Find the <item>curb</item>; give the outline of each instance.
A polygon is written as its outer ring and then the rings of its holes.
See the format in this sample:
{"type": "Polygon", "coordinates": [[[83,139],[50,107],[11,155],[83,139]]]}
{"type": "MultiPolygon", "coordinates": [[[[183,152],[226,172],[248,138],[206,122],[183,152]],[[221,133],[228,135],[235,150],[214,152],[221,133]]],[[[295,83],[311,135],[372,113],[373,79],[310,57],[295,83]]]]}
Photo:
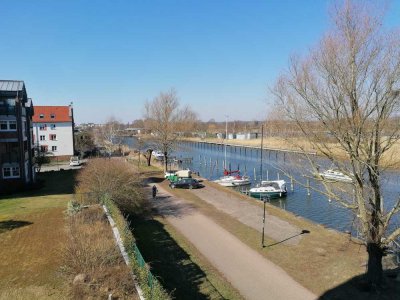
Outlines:
{"type": "MultiPolygon", "coordinates": [[[[128,255],[123,244],[119,231],[106,206],[102,205],[105,212],[108,220],[110,224],[111,225],[115,240],[118,246],[126,264],[126,265],[130,267],[130,260],[128,255]]],[[[136,278],[132,271],[131,272],[131,273],[134,283],[136,289],[140,299],[145,300],[142,289],[141,289],[136,280],[136,278]]]]}

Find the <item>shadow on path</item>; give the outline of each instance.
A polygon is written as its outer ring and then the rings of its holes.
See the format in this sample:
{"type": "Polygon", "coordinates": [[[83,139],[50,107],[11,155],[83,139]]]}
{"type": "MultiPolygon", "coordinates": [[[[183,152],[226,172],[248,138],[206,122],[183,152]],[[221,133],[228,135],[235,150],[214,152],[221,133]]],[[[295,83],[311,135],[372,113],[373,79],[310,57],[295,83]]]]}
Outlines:
{"type": "Polygon", "coordinates": [[[145,260],[151,266],[151,271],[158,279],[166,290],[173,295],[174,299],[224,299],[219,293],[217,289],[209,282],[205,274],[196,263],[192,262],[190,257],[176,242],[165,229],[163,224],[154,219],[141,219],[137,218],[130,218],[130,223],[133,229],[136,242],[145,260]]]}
{"type": "Polygon", "coordinates": [[[3,233],[7,231],[11,231],[11,230],[26,226],[33,224],[32,222],[26,221],[11,220],[8,220],[4,221],[0,221],[0,233],[3,233]]]}

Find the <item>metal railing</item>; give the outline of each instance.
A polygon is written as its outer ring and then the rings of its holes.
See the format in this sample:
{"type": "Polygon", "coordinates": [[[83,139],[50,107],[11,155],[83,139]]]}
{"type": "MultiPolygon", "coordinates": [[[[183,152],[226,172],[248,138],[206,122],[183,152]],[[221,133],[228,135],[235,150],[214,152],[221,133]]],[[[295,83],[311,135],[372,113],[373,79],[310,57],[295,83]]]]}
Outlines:
{"type": "Polygon", "coordinates": [[[146,263],[139,249],[135,243],[133,248],[134,250],[134,255],[137,262],[140,268],[144,269],[147,273],[147,284],[148,286],[152,291],[155,281],[158,281],[157,280],[151,272],[146,264],[146,263]]]}

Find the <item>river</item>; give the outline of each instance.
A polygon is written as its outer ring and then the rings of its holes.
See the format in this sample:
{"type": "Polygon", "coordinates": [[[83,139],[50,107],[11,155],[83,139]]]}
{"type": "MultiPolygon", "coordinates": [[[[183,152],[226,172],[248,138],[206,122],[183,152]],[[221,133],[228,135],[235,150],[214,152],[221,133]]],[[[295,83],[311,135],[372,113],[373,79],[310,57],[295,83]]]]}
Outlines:
{"type": "MultiPolygon", "coordinates": [[[[310,177],[303,177],[304,172],[309,166],[303,155],[263,150],[262,176],[264,180],[274,180],[279,178],[287,181],[288,195],[284,198],[270,200],[271,204],[330,228],[345,232],[350,231],[356,235],[356,231],[353,223],[354,217],[350,211],[341,207],[336,201],[331,201],[324,195],[313,189],[321,189],[320,183],[310,177]],[[306,189],[308,179],[312,189],[306,189]],[[290,177],[294,178],[292,191],[290,177]]],[[[223,146],[191,142],[181,142],[176,146],[175,150],[171,155],[179,159],[192,158],[191,162],[184,162],[181,166],[200,173],[201,176],[210,180],[214,180],[222,176],[225,157],[225,150],[223,146]]],[[[253,183],[259,182],[261,178],[260,149],[255,149],[227,146],[226,165],[233,170],[240,169],[242,174],[249,175],[253,183]]],[[[391,209],[400,194],[400,171],[386,171],[382,173],[383,191],[383,196],[386,203],[385,209],[391,209]]],[[[400,226],[400,216],[396,215],[390,224],[389,233],[400,226]]],[[[130,147],[138,149],[136,138],[126,137],[123,142],[130,147]]],[[[315,156],[314,160],[318,160],[318,164],[324,169],[329,168],[328,161],[315,156]]],[[[143,145],[142,150],[147,149],[148,145],[143,145]]]]}

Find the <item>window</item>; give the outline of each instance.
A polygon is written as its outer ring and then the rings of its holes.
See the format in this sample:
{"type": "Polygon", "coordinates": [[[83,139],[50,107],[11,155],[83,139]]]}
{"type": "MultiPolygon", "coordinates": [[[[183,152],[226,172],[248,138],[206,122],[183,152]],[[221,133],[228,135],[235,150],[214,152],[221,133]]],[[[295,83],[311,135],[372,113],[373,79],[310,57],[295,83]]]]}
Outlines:
{"type": "Polygon", "coordinates": [[[12,166],[10,167],[3,167],[3,178],[19,178],[20,176],[20,171],[19,166],[12,166]]]}
{"type": "Polygon", "coordinates": [[[47,130],[47,124],[43,124],[39,126],[39,130],[43,130],[43,131],[47,130]]]}
{"type": "Polygon", "coordinates": [[[51,124],[50,126],[51,130],[55,130],[56,128],[56,124],[51,124]]]}
{"type": "Polygon", "coordinates": [[[48,146],[46,145],[41,145],[40,148],[41,152],[46,153],[48,150],[48,146]]]}
{"type": "Polygon", "coordinates": [[[56,134],[50,134],[49,136],[50,140],[54,141],[58,140],[56,138],[56,134]]]}
{"type": "Polygon", "coordinates": [[[52,120],[53,119],[55,118],[55,114],[51,114],[50,116],[52,120]]]}
{"type": "Polygon", "coordinates": [[[4,167],[3,170],[3,177],[6,178],[11,177],[11,168],[9,167],[4,167]]]}
{"type": "Polygon", "coordinates": [[[45,135],[40,135],[40,141],[45,141],[45,135]]]}
{"type": "Polygon", "coordinates": [[[45,118],[44,117],[44,114],[40,114],[39,117],[41,119],[45,118]]]}
{"type": "Polygon", "coordinates": [[[19,167],[13,167],[11,168],[12,172],[12,176],[15,177],[20,177],[20,171],[19,167]]]}
{"type": "Polygon", "coordinates": [[[17,125],[16,121],[9,121],[9,129],[12,130],[16,130],[17,129],[17,125]]]}
{"type": "Polygon", "coordinates": [[[57,146],[52,146],[52,150],[53,152],[57,151],[57,146]]]}
{"type": "Polygon", "coordinates": [[[6,121],[0,121],[0,130],[8,130],[8,122],[6,121]]]}
{"type": "Polygon", "coordinates": [[[14,121],[2,120],[4,121],[0,121],[0,130],[5,131],[15,131],[17,129],[17,125],[16,121],[14,121]]]}

